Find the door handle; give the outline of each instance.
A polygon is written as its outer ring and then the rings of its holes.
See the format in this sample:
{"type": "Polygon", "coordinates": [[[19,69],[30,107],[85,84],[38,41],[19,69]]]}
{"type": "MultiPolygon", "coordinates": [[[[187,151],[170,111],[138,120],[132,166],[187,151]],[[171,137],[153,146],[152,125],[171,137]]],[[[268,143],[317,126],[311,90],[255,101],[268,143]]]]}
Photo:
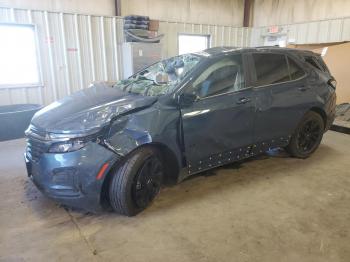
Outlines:
{"type": "Polygon", "coordinates": [[[244,97],[242,98],[241,98],[235,103],[240,104],[244,104],[251,101],[251,99],[249,98],[244,97]]]}
{"type": "Polygon", "coordinates": [[[299,86],[298,90],[303,92],[309,89],[308,87],[304,86],[300,87],[299,86]]]}

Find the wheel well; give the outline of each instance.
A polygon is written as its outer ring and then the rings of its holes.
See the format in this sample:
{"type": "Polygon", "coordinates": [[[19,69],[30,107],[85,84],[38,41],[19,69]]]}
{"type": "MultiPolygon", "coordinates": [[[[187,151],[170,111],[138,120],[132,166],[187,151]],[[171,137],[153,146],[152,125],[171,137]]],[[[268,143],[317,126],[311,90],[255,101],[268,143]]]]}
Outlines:
{"type": "Polygon", "coordinates": [[[180,169],[175,155],[172,150],[169,149],[166,145],[159,143],[154,143],[147,145],[153,147],[159,150],[164,164],[165,174],[164,184],[167,185],[172,185],[177,183],[179,173],[180,169]]]}
{"type": "Polygon", "coordinates": [[[327,116],[324,110],[320,108],[316,107],[314,107],[309,110],[319,114],[322,118],[324,123],[324,128],[326,128],[327,122],[327,116]]]}
{"type": "MultiPolygon", "coordinates": [[[[124,159],[132,154],[136,151],[141,149],[145,147],[151,147],[159,150],[162,160],[164,164],[165,171],[165,175],[164,184],[167,185],[172,185],[177,183],[178,175],[180,169],[175,155],[166,145],[159,143],[150,143],[141,146],[137,148],[132,151],[127,155],[123,157],[124,159]]],[[[112,177],[112,173],[123,163],[123,158],[121,161],[117,161],[114,165],[109,171],[104,179],[100,195],[100,202],[103,207],[108,208],[109,206],[109,189],[110,181],[112,177]]]]}

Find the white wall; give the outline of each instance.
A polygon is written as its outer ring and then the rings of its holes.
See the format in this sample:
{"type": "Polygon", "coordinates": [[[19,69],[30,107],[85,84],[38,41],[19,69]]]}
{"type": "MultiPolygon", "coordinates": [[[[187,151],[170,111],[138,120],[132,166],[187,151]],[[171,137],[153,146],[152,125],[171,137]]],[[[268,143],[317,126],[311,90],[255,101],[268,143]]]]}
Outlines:
{"type": "Polygon", "coordinates": [[[260,26],[273,25],[288,24],[335,18],[346,16],[350,16],[350,0],[255,0],[253,10],[253,26],[260,26]]]}
{"type": "MultiPolygon", "coordinates": [[[[0,88],[0,104],[31,103],[47,104],[79,89],[88,87],[90,82],[96,80],[118,80],[122,74],[122,70],[120,60],[122,56],[120,45],[123,41],[122,34],[122,19],[118,17],[110,17],[60,13],[40,11],[33,11],[22,9],[0,8],[0,22],[34,24],[38,27],[38,43],[40,54],[40,63],[42,71],[42,86],[34,87],[8,88],[0,88]]],[[[230,26],[222,26],[217,23],[209,24],[207,20],[203,24],[184,22],[176,22],[160,21],[160,32],[165,34],[165,38],[161,42],[163,46],[163,57],[169,57],[177,54],[177,38],[179,33],[198,33],[211,35],[211,46],[254,46],[262,44],[263,36],[267,31],[266,27],[245,28],[230,26]]],[[[333,42],[350,40],[350,16],[349,18],[289,25],[285,29],[288,33],[288,37],[296,40],[296,44],[333,42]]]]}
{"type": "MultiPolygon", "coordinates": [[[[244,5],[244,0],[121,0],[122,15],[135,14],[148,15],[152,18],[168,21],[208,24],[242,26],[244,5]]],[[[287,24],[334,18],[345,16],[350,16],[350,0],[254,0],[253,11],[253,26],[263,26],[270,25],[287,24]]],[[[115,15],[115,0],[0,0],[0,7],[18,8],[62,12],[86,14],[107,15],[115,15]]]]}
{"type": "MultiPolygon", "coordinates": [[[[242,26],[243,20],[243,6],[244,0],[121,0],[122,15],[134,14],[147,15],[152,18],[167,21],[223,25],[242,26]]],[[[0,0],[0,7],[18,8],[38,10],[86,14],[105,15],[115,15],[115,0],[0,0]]]]}
{"type": "Polygon", "coordinates": [[[41,71],[41,84],[36,86],[28,86],[10,87],[2,86],[0,89],[0,105],[6,104],[27,103],[49,104],[54,101],[70,94],[80,89],[87,88],[91,82],[96,81],[110,80],[111,81],[119,79],[122,70],[120,61],[121,55],[120,44],[123,40],[122,33],[122,19],[118,17],[110,17],[59,13],[53,12],[17,9],[0,8],[0,23],[9,23],[32,24],[36,26],[37,35],[38,58],[41,71]]]}
{"type": "MultiPolygon", "coordinates": [[[[66,14],[53,12],[3,8],[0,7],[0,22],[10,23],[33,24],[37,27],[37,41],[42,79],[42,85],[30,87],[0,87],[0,105],[22,103],[37,103],[46,105],[69,94],[83,88],[87,88],[92,81],[114,81],[119,79],[123,72],[121,64],[122,54],[120,46],[123,41],[123,20],[119,17],[96,16],[75,14],[66,14]]],[[[166,22],[160,21],[160,32],[166,35],[161,41],[164,58],[177,55],[177,38],[179,33],[202,33],[211,35],[211,46],[245,46],[249,45],[250,29],[216,25],[166,22]]]]}
{"type": "Polygon", "coordinates": [[[115,15],[115,0],[0,0],[0,7],[21,8],[25,9],[42,10],[61,12],[76,13],[88,14],[105,15],[115,15]]]}
{"type": "Polygon", "coordinates": [[[238,26],[242,26],[243,20],[244,0],[121,0],[121,10],[123,16],[131,14],[141,15],[145,15],[149,16],[153,19],[157,19],[165,21],[171,21],[191,23],[225,25],[238,26]]]}

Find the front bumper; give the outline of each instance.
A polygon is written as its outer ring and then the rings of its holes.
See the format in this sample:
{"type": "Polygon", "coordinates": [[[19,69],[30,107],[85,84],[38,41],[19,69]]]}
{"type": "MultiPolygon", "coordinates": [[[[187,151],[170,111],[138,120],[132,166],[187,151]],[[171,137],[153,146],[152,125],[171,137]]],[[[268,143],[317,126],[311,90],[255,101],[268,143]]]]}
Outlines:
{"type": "Polygon", "coordinates": [[[83,209],[94,212],[101,211],[100,199],[103,182],[109,170],[118,159],[118,157],[115,153],[96,143],[90,142],[83,148],[74,152],[62,153],[44,153],[38,158],[33,159],[28,151],[25,154],[25,158],[28,176],[42,193],[52,199],[64,205],[83,209]],[[96,179],[96,176],[101,168],[105,163],[109,164],[101,179],[96,179]]]}

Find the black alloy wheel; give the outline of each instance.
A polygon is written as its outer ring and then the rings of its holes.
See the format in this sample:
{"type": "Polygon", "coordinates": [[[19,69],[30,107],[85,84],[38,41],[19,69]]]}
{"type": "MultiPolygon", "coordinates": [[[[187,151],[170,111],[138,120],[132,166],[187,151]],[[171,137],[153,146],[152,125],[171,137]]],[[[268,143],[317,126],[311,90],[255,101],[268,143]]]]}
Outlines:
{"type": "Polygon", "coordinates": [[[310,156],[318,147],[322,139],[324,131],[324,120],[321,115],[313,111],[308,111],[304,116],[300,122],[290,140],[289,144],[286,148],[286,151],[291,155],[298,158],[306,158],[310,156]]]}
{"type": "Polygon", "coordinates": [[[109,201],[111,206],[117,213],[129,216],[134,216],[150,205],[152,201],[160,191],[164,176],[164,171],[160,152],[156,148],[148,146],[150,147],[143,147],[135,151],[126,157],[124,161],[113,169],[109,187],[109,201]]]}
{"type": "Polygon", "coordinates": [[[308,121],[307,121],[300,130],[298,134],[297,140],[297,144],[300,151],[301,151],[305,154],[307,154],[313,150],[318,144],[320,137],[322,137],[323,130],[319,122],[320,121],[314,120],[316,119],[312,119],[308,121]]]}
{"type": "Polygon", "coordinates": [[[150,156],[143,164],[139,170],[135,178],[134,182],[132,186],[132,195],[136,205],[140,208],[144,208],[148,206],[159,192],[161,187],[163,174],[162,165],[159,159],[154,156],[150,156]]]}

